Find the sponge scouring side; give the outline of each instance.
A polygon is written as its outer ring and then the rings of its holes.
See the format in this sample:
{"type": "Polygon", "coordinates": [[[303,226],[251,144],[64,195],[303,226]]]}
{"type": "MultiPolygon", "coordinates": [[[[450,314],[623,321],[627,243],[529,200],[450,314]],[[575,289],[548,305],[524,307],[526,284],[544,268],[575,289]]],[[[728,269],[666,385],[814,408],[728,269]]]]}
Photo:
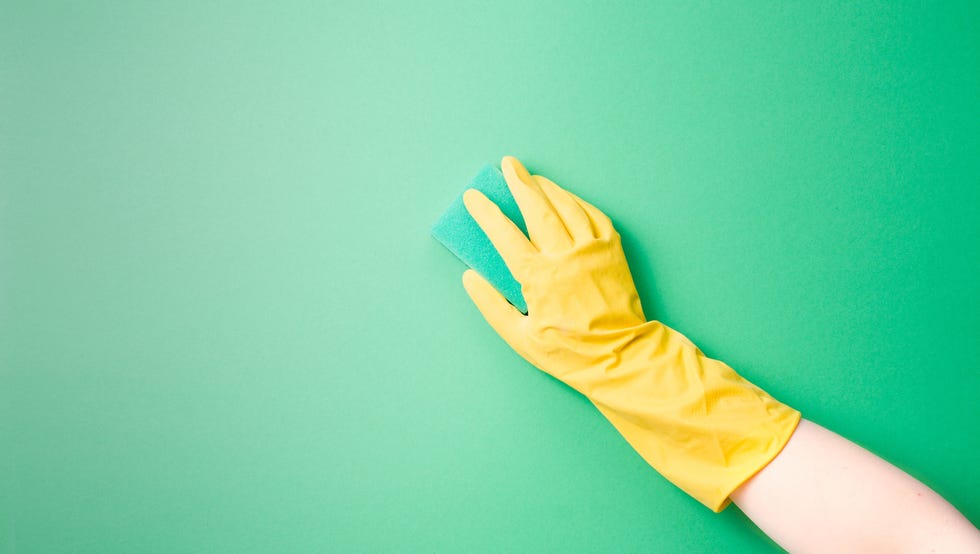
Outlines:
{"type": "MultiPolygon", "coordinates": [[[[520,286],[488,238],[465,208],[461,192],[434,224],[431,230],[431,235],[441,243],[468,266],[476,271],[498,290],[506,299],[523,313],[527,313],[527,307],[520,286]]],[[[520,211],[507,186],[505,178],[499,169],[489,164],[481,168],[464,191],[472,187],[482,192],[499,207],[504,214],[526,233],[526,227],[520,211]]]]}

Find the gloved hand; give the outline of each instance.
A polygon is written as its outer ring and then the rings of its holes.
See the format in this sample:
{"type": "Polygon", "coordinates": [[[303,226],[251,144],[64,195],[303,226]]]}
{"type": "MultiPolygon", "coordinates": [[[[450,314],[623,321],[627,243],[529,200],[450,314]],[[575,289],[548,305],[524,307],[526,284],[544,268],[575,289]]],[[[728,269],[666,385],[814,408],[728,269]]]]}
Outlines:
{"type": "Polygon", "coordinates": [[[686,337],[660,323],[646,320],[623,252],[619,235],[604,213],[543,177],[530,175],[517,159],[504,157],[501,169],[525,220],[530,240],[485,196],[474,188],[464,192],[465,207],[490,239],[519,283],[527,303],[528,314],[524,316],[475,271],[464,272],[463,283],[469,295],[495,331],[526,360],[587,396],[647,462],[676,485],[716,512],[726,507],[730,493],[773,460],[791,436],[801,416],[741,377],[724,363],[707,357],[686,337]]]}

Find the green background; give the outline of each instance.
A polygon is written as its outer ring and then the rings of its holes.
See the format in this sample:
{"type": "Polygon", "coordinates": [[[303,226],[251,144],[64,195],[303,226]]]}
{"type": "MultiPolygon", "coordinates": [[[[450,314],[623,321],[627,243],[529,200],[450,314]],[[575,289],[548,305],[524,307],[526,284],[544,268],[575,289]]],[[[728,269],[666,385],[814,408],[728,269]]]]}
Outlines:
{"type": "Polygon", "coordinates": [[[976,3],[938,7],[861,3],[622,3],[424,2],[425,7],[361,2],[329,3],[57,3],[3,1],[0,12],[0,552],[725,552],[777,550],[735,507],[713,515],[651,470],[583,398],[521,361],[485,324],[459,285],[463,266],[428,236],[428,227],[483,163],[511,154],[610,213],[621,232],[647,313],[680,330],[781,400],[899,465],[948,498],[973,521],[980,521],[980,240],[980,17],[976,3]]]}

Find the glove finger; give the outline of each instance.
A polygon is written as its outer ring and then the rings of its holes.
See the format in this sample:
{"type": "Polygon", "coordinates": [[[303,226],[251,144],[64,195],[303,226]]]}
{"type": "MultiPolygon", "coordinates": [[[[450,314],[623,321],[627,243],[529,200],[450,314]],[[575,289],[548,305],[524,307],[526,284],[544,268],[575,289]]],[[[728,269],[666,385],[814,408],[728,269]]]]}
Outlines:
{"type": "Polygon", "coordinates": [[[568,233],[575,242],[585,241],[594,237],[592,225],[588,216],[584,210],[567,191],[543,176],[535,175],[534,178],[556,211],[560,216],[568,233]]]}
{"type": "Polygon", "coordinates": [[[466,291],[483,316],[495,331],[510,345],[517,350],[523,338],[520,325],[525,316],[513,306],[485,279],[475,271],[471,269],[464,272],[462,280],[466,291]]]}
{"type": "Polygon", "coordinates": [[[520,229],[500,210],[498,206],[481,192],[475,189],[469,189],[464,192],[463,199],[466,209],[489,239],[515,278],[520,282],[525,261],[537,251],[520,229]]]}
{"type": "Polygon", "coordinates": [[[600,210],[572,193],[565,191],[582,209],[588,215],[595,238],[606,238],[616,233],[610,218],[600,210]]]}
{"type": "Polygon", "coordinates": [[[540,250],[562,250],[571,247],[572,240],[564,226],[560,217],[526,169],[516,158],[505,156],[501,163],[502,171],[511,193],[520,209],[526,224],[531,242],[540,250]]]}

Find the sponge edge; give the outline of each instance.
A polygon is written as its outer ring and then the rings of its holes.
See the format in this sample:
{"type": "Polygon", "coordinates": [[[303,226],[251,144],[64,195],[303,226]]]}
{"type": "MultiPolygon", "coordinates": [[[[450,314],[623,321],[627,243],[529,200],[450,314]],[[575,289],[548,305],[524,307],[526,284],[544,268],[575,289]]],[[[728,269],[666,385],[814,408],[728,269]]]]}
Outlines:
{"type": "MultiPolygon", "coordinates": [[[[461,192],[436,221],[431,230],[432,236],[441,243],[468,266],[476,271],[498,290],[506,299],[523,313],[527,313],[527,307],[520,286],[486,235],[469,214],[464,205],[461,192]]],[[[488,164],[481,168],[464,191],[472,187],[482,192],[499,207],[504,214],[526,233],[526,227],[519,208],[511,194],[501,171],[492,165],[488,164]]]]}

